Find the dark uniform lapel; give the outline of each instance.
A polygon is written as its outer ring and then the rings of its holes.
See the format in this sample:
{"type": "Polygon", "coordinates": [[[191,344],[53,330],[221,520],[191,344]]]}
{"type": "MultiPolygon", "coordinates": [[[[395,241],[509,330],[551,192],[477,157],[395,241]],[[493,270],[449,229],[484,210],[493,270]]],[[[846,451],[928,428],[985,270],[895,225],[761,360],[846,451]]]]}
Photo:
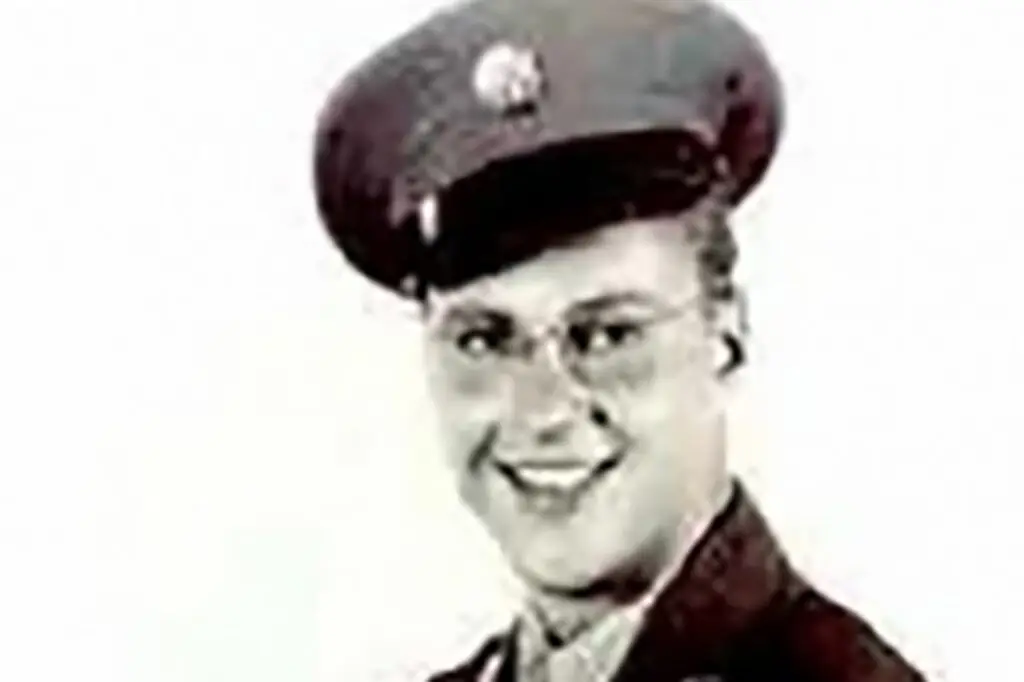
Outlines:
{"type": "Polygon", "coordinates": [[[751,656],[762,648],[757,637],[803,587],[801,582],[790,569],[763,519],[751,502],[742,484],[736,481],[731,499],[653,605],[614,682],[679,682],[685,679],[704,680],[733,679],[738,666],[752,664],[751,656]]]}
{"type": "MultiPolygon", "coordinates": [[[[728,506],[717,516],[674,577],[656,599],[622,665],[610,682],[770,682],[923,682],[924,678],[855,614],[829,600],[804,581],[789,565],[766,523],[749,498],[742,484],[736,481],[728,506]]],[[[489,642],[473,661],[446,676],[435,678],[438,682],[477,682],[485,669],[500,671],[492,682],[514,682],[514,630],[489,642]]]]}
{"type": "MultiPolygon", "coordinates": [[[[727,507],[718,515],[679,571],[655,602],[613,682],[680,682],[685,679],[731,682],[735,675],[724,676],[734,669],[742,646],[755,626],[766,623],[776,604],[781,605],[800,585],[789,570],[764,521],[750,502],[741,484],[737,482],[727,507]]],[[[513,631],[490,641],[471,662],[437,681],[478,680],[484,669],[499,657],[503,659],[495,682],[514,682],[515,656],[513,631]]]]}
{"type": "Polygon", "coordinates": [[[924,682],[924,677],[858,615],[822,595],[790,567],[772,533],[740,483],[736,481],[732,499],[656,601],[613,682],[764,682],[782,680],[789,682],[924,682]]]}

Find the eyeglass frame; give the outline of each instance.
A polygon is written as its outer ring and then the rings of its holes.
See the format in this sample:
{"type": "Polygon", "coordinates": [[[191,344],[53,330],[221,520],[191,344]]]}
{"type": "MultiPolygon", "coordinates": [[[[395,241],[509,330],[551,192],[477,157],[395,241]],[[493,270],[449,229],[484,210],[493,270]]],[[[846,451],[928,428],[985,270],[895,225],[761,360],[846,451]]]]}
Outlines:
{"type": "MultiPolygon", "coordinates": [[[[571,304],[555,320],[527,328],[507,313],[494,311],[486,308],[465,312],[467,318],[482,315],[494,322],[496,318],[512,326],[512,350],[505,352],[489,349],[478,356],[460,347],[453,348],[464,370],[466,363],[480,362],[482,366],[474,370],[480,376],[479,369],[496,370],[496,376],[507,374],[511,368],[527,368],[538,365],[538,350],[545,347],[549,361],[555,366],[579,380],[584,380],[586,372],[581,370],[588,352],[578,350],[580,345],[572,340],[572,327],[587,326],[608,328],[625,324],[642,333],[666,323],[679,319],[705,303],[706,297],[699,294],[676,303],[650,300],[647,296],[633,292],[625,292],[571,304]],[[656,305],[663,310],[634,315],[628,322],[599,323],[597,319],[581,322],[572,318],[583,308],[592,307],[599,308],[602,302],[610,307],[614,305],[656,305]]],[[[443,321],[429,327],[428,333],[445,343],[447,347],[459,346],[459,337],[476,330],[445,330],[443,321]]],[[[588,313],[597,318],[606,310],[588,313]]],[[[638,342],[648,341],[644,336],[638,342]]]]}

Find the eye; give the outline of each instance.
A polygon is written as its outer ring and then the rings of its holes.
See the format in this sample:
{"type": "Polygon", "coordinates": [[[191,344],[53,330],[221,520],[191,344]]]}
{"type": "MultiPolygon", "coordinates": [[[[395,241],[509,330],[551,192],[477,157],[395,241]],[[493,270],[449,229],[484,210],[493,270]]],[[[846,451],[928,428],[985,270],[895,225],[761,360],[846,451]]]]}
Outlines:
{"type": "Polygon", "coordinates": [[[582,354],[600,354],[619,348],[640,338],[642,331],[641,325],[631,322],[612,322],[608,323],[594,323],[583,325],[577,325],[570,328],[569,335],[576,349],[582,354]]]}
{"type": "Polygon", "coordinates": [[[508,341],[508,335],[496,329],[486,328],[479,328],[464,331],[456,337],[455,342],[460,351],[472,357],[482,357],[492,354],[504,353],[508,341]]]}

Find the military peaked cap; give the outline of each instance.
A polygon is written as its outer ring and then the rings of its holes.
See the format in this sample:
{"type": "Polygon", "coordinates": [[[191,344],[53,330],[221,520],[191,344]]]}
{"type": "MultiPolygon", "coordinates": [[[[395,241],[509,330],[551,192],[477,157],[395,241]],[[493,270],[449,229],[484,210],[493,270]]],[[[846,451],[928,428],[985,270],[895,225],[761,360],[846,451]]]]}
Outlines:
{"type": "Polygon", "coordinates": [[[725,10],[702,0],[470,0],[435,15],[358,66],[331,94],[317,124],[313,175],[319,211],[328,233],[355,267],[374,282],[411,296],[429,286],[452,286],[526,258],[554,240],[620,219],[681,211],[717,187],[728,205],[737,205],[761,179],[776,150],[784,121],[781,83],[760,42],[725,10]]]}

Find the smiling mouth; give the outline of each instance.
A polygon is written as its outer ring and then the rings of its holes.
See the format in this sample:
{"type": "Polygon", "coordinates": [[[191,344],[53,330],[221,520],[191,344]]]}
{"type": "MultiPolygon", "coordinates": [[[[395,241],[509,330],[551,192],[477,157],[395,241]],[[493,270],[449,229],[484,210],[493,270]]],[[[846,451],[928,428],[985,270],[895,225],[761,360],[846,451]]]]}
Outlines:
{"type": "Polygon", "coordinates": [[[497,470],[518,492],[529,496],[544,497],[576,498],[598,481],[616,468],[624,457],[624,451],[618,451],[612,455],[596,462],[577,460],[557,460],[538,462],[511,463],[499,460],[493,461],[497,470]]]}

